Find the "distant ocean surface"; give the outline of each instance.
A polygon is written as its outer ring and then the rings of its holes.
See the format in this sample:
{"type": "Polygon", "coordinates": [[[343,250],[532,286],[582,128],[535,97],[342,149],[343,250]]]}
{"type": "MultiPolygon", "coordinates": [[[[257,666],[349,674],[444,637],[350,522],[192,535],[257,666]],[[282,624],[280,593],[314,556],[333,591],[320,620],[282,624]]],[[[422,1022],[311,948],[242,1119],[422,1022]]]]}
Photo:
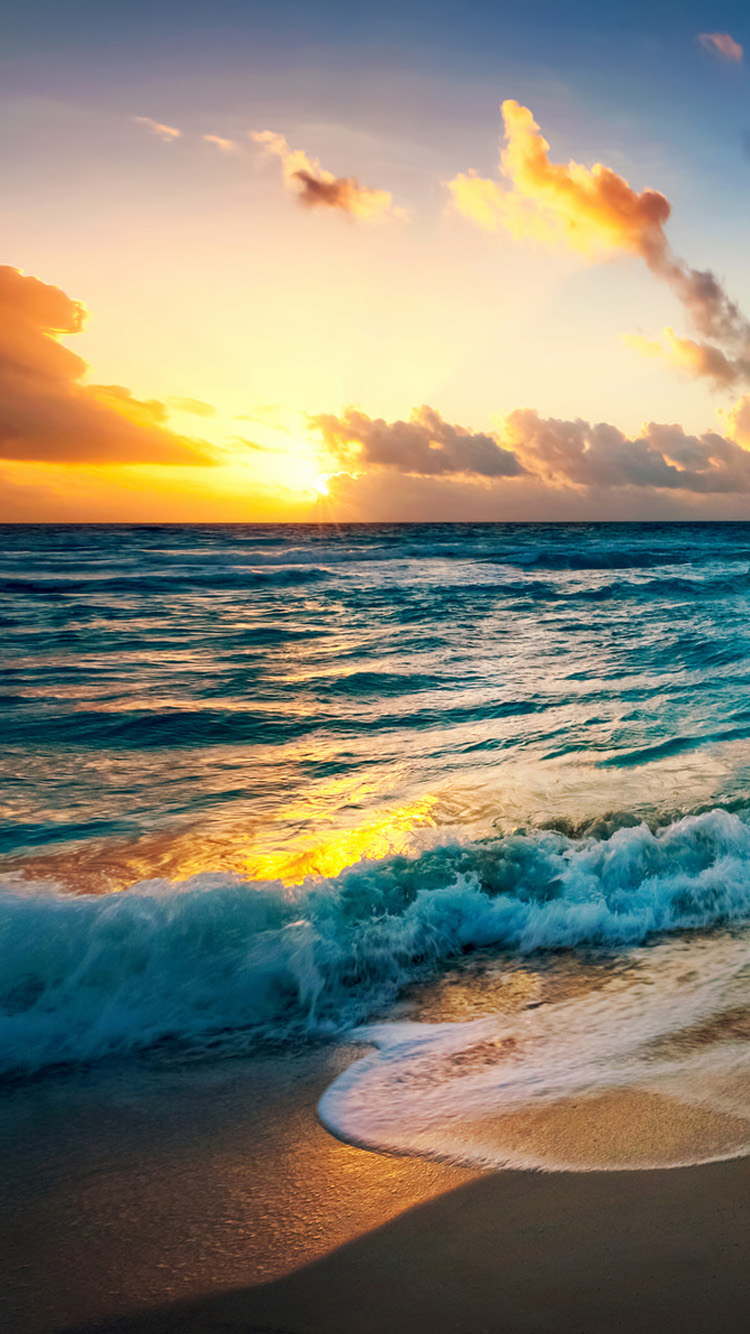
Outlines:
{"type": "Polygon", "coordinates": [[[320,1116],[335,1132],[363,1144],[498,1166],[667,1166],[750,1151],[750,524],[275,526],[6,526],[0,529],[0,738],[0,1076],[34,1078],[111,1057],[179,1061],[250,1053],[260,1045],[359,1040],[372,1048],[325,1093],[320,1116]]]}

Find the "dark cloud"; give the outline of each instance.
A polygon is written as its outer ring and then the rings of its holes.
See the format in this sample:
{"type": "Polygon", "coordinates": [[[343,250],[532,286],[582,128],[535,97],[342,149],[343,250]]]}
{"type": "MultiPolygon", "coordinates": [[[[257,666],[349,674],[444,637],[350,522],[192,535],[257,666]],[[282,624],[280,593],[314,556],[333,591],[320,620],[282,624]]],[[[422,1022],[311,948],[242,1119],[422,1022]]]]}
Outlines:
{"type": "Polygon", "coordinates": [[[750,358],[750,323],[733,300],[728,296],[720,282],[710,270],[700,270],[687,266],[685,262],[673,256],[666,244],[664,250],[648,261],[652,270],[667,281],[683,305],[693,326],[699,333],[724,345],[724,353],[738,357],[750,358]]]}
{"type": "MultiPolygon", "coordinates": [[[[630,497],[634,507],[664,509],[668,493],[681,493],[690,508],[700,497],[750,494],[750,453],[733,439],[713,431],[691,436],[678,425],[650,423],[633,439],[610,424],[544,418],[529,408],[510,413],[495,437],[447,423],[429,406],[414,411],[410,421],[387,422],[350,409],[340,416],[324,414],[310,419],[330,451],[345,467],[328,481],[335,501],[360,506],[366,494],[373,498],[375,518],[389,512],[408,518],[409,495],[414,498],[413,518],[450,517],[450,496],[455,498],[458,518],[466,511],[512,518],[514,512],[553,517],[579,512],[587,504],[601,514],[623,511],[623,504],[606,496],[630,497]],[[397,489],[393,485],[393,472],[401,474],[397,489]],[[569,501],[573,491],[580,500],[569,501]]],[[[726,418],[728,427],[740,440],[749,416],[746,398],[726,418]]]]}
{"type": "Polygon", "coordinates": [[[373,192],[368,192],[353,178],[342,177],[330,179],[325,179],[306,170],[300,170],[293,173],[293,178],[299,185],[298,198],[303,205],[311,208],[325,207],[339,210],[356,215],[365,196],[373,192]]]}
{"type": "Polygon", "coordinates": [[[470,475],[487,478],[518,477],[526,470],[511,450],[501,447],[491,435],[475,432],[445,422],[434,409],[424,406],[414,411],[410,422],[398,421],[388,423],[382,419],[372,419],[362,413],[349,408],[341,417],[325,414],[311,418],[311,424],[320,431],[330,452],[351,465],[384,468],[410,474],[425,476],[448,474],[470,475]]]}
{"type": "Polygon", "coordinates": [[[303,150],[290,148],[284,136],[272,131],[252,132],[252,138],[269,154],[279,158],[285,185],[296,195],[300,203],[306,207],[338,210],[363,221],[380,221],[390,217],[406,220],[407,214],[403,209],[394,208],[391,192],[361,185],[354,177],[338,177],[323,168],[317,160],[309,158],[303,150]]]}
{"type": "Polygon", "coordinates": [[[709,379],[717,389],[732,389],[750,381],[750,346],[746,355],[732,359],[724,354],[718,346],[680,337],[669,327],[662,331],[661,340],[650,340],[637,336],[625,336],[624,342],[650,357],[664,360],[691,375],[709,379]]]}
{"type": "Polygon", "coordinates": [[[505,437],[530,471],[553,485],[566,484],[597,490],[619,488],[686,491],[701,494],[750,493],[750,454],[732,440],[710,431],[698,436],[687,435],[680,426],[650,423],[639,437],[630,439],[612,425],[540,418],[533,410],[518,410],[505,419],[505,437]]]}

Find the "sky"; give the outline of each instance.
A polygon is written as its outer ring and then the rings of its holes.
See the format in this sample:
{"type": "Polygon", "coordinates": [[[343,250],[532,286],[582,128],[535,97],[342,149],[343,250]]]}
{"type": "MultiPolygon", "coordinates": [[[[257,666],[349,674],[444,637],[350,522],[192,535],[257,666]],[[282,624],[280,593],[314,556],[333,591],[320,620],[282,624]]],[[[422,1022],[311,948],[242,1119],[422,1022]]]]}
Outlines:
{"type": "Polygon", "coordinates": [[[0,158],[4,203],[0,226],[0,520],[8,521],[180,522],[750,518],[750,70],[750,21],[745,5],[540,3],[526,8],[491,0],[382,0],[378,3],[131,0],[128,6],[94,0],[29,0],[0,19],[0,158]]]}

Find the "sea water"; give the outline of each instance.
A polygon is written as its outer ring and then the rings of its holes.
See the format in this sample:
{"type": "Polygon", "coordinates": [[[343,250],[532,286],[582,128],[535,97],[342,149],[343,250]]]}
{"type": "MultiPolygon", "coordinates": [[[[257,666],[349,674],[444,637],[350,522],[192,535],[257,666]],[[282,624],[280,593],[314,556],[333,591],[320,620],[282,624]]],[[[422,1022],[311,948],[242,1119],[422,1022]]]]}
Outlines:
{"type": "Polygon", "coordinates": [[[300,1043],[361,1042],[363,1054],[323,1096],[320,1116],[331,1130],[362,1145],[491,1165],[586,1168],[671,1165],[748,1152],[750,1140],[750,525],[318,525],[302,526],[7,526],[0,530],[2,817],[0,832],[0,1076],[17,1081],[114,1057],[200,1061],[300,1043]]]}

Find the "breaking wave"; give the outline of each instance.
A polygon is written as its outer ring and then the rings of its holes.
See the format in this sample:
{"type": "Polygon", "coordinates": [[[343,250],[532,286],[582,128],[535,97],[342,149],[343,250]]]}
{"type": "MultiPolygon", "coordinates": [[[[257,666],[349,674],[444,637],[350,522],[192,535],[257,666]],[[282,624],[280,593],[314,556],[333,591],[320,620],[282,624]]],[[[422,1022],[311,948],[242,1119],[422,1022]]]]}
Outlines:
{"type": "Polygon", "coordinates": [[[474,949],[491,948],[521,957],[539,951],[629,948],[658,933],[680,932],[750,921],[750,828],[742,816],[717,808],[651,831],[645,824],[616,830],[610,837],[575,837],[548,831],[438,846],[414,854],[362,862],[331,879],[309,879],[293,889],[278,882],[247,881],[221,873],[199,875],[180,883],[152,879],[110,895],[71,895],[41,885],[7,881],[0,897],[0,1071],[7,1076],[172,1042],[209,1045],[218,1035],[239,1051],[255,1040],[336,1035],[382,1011],[410,981],[435,975],[446,962],[474,949]]]}

